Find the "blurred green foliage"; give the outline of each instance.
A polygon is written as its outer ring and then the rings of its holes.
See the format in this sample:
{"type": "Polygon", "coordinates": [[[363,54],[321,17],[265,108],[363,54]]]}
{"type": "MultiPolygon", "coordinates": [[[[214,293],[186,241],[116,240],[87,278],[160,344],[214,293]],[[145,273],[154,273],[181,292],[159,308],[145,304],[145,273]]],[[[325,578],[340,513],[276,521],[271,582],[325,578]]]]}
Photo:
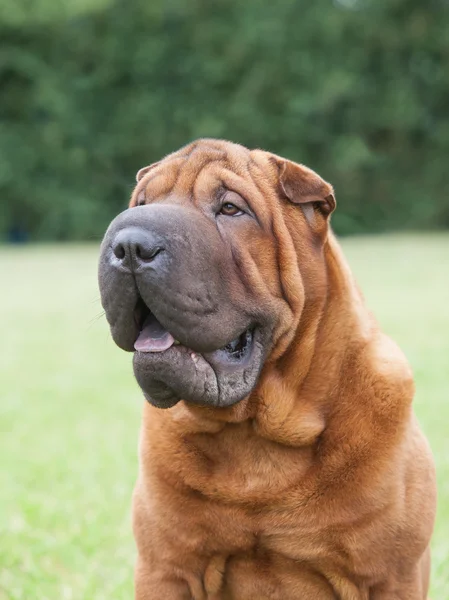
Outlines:
{"type": "Polygon", "coordinates": [[[310,165],[335,185],[339,207],[333,221],[335,229],[342,234],[390,229],[449,227],[449,2],[445,0],[281,0],[114,0],[0,0],[0,238],[19,231],[33,239],[82,239],[100,237],[109,220],[126,205],[137,169],[200,136],[224,137],[252,147],[262,147],[310,165]]]}

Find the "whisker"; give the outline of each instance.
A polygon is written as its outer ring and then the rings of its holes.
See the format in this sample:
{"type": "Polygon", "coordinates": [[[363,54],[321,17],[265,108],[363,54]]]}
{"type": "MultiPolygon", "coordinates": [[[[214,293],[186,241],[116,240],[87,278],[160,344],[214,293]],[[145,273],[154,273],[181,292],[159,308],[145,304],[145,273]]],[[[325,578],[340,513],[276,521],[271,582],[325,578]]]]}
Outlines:
{"type": "Polygon", "coordinates": [[[95,324],[103,317],[105,316],[105,311],[103,310],[91,319],[90,320],[88,325],[88,329],[89,329],[95,324]]]}

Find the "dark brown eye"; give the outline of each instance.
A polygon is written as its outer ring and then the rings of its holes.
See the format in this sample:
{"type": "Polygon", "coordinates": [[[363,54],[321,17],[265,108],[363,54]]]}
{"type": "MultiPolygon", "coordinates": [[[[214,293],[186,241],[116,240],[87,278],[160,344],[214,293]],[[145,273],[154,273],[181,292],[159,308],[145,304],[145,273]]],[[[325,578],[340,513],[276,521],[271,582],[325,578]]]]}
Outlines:
{"type": "Polygon", "coordinates": [[[222,205],[222,206],[219,212],[219,213],[224,215],[227,216],[238,216],[244,213],[243,212],[243,211],[233,204],[228,202],[227,202],[222,205]]]}
{"type": "Polygon", "coordinates": [[[136,206],[141,206],[145,204],[146,203],[145,192],[143,191],[141,191],[138,196],[136,200],[136,206]]]}

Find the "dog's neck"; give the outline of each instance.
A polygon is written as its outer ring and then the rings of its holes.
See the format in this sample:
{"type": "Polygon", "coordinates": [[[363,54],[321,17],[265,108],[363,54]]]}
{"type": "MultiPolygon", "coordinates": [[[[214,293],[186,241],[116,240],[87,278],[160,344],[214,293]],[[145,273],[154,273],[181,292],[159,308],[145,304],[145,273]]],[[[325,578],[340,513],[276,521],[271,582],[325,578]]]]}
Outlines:
{"type": "Polygon", "coordinates": [[[350,269],[334,236],[330,233],[323,250],[327,273],[326,297],[319,303],[306,301],[297,333],[288,350],[278,362],[277,368],[268,369],[262,378],[256,394],[259,398],[256,402],[256,421],[262,435],[288,445],[306,445],[314,442],[325,429],[327,420],[335,407],[335,390],[341,390],[341,379],[348,377],[348,367],[353,356],[363,348],[375,334],[377,327],[373,318],[367,309],[350,269]]]}

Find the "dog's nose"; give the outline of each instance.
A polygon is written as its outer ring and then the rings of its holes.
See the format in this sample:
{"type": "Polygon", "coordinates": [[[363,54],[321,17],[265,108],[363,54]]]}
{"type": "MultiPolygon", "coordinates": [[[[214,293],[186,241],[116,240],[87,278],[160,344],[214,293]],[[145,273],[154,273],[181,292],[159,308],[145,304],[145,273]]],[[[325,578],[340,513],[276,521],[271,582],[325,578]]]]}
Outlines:
{"type": "Polygon", "coordinates": [[[161,245],[149,232],[137,227],[127,227],[118,232],[112,244],[112,251],[116,258],[125,266],[129,268],[136,267],[153,262],[156,257],[163,252],[164,248],[161,245]]]}

